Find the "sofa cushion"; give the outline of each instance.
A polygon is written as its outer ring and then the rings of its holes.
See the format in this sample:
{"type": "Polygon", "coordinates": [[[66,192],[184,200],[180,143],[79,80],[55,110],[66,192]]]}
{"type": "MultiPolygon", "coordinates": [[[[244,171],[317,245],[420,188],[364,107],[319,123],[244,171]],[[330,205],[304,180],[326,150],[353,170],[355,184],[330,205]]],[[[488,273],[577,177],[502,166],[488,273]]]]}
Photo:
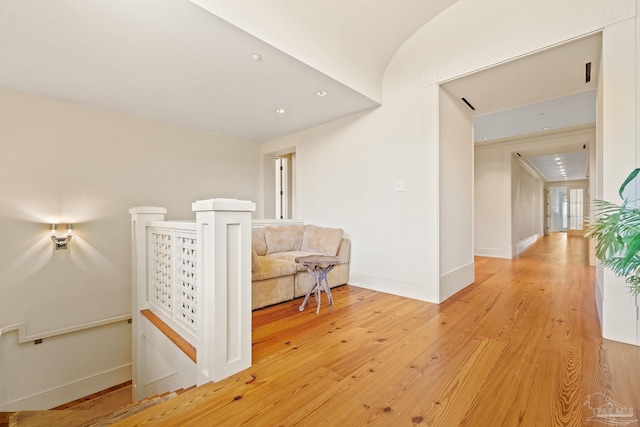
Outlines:
{"type": "Polygon", "coordinates": [[[344,232],[342,229],[318,227],[313,225],[305,225],[300,251],[319,253],[331,256],[335,256],[339,248],[344,232]]]}
{"type": "Polygon", "coordinates": [[[257,255],[264,256],[266,253],[267,247],[264,233],[264,229],[261,228],[257,229],[252,229],[252,248],[256,250],[257,255]]]}
{"type": "Polygon", "coordinates": [[[252,282],[252,309],[255,309],[293,299],[294,279],[294,275],[288,275],[265,280],[255,281],[252,282]]]}
{"type": "Polygon", "coordinates": [[[260,270],[261,264],[255,248],[252,248],[252,274],[260,270]]]}
{"type": "Polygon", "coordinates": [[[264,235],[266,243],[266,255],[279,252],[285,252],[299,250],[301,243],[304,230],[304,226],[290,225],[292,226],[264,226],[264,235]]]}
{"type": "Polygon", "coordinates": [[[301,271],[306,270],[302,264],[295,263],[295,258],[312,255],[317,255],[317,252],[295,251],[288,252],[282,252],[278,253],[270,254],[265,257],[275,259],[281,259],[286,260],[292,263],[296,264],[297,271],[301,271]]]}
{"type": "Polygon", "coordinates": [[[260,257],[259,255],[260,269],[256,272],[252,272],[252,281],[264,280],[282,276],[291,275],[295,274],[297,270],[297,267],[295,263],[281,259],[266,257],[260,257]]]}

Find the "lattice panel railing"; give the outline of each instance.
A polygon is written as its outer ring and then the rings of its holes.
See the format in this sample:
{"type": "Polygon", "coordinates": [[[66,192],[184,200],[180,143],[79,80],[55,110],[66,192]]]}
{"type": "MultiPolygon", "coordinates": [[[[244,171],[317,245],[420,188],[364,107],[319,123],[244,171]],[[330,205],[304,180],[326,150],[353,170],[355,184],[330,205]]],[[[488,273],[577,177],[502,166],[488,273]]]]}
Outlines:
{"type": "Polygon", "coordinates": [[[195,229],[175,229],[148,227],[149,268],[148,299],[150,309],[172,328],[189,341],[195,341],[197,330],[197,277],[196,272],[197,242],[195,229]]]}
{"type": "Polygon", "coordinates": [[[171,316],[173,290],[172,273],[172,238],[171,234],[159,231],[151,231],[149,249],[150,247],[150,274],[149,295],[150,301],[167,314],[171,316]]]}
{"type": "Polygon", "coordinates": [[[176,267],[177,271],[176,278],[177,285],[176,294],[176,314],[177,320],[182,322],[184,326],[195,331],[197,323],[196,294],[197,287],[196,276],[196,237],[177,236],[177,250],[176,267]]]}

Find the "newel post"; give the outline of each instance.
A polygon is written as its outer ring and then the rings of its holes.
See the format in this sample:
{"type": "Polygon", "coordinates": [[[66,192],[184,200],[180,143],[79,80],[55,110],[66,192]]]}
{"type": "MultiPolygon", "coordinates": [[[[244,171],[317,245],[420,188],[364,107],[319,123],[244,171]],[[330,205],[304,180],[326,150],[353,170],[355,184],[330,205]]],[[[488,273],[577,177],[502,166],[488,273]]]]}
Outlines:
{"type": "Polygon", "coordinates": [[[197,253],[197,276],[198,280],[197,299],[197,386],[212,381],[217,381],[251,367],[251,214],[255,209],[255,204],[249,201],[230,199],[212,199],[193,202],[192,209],[196,213],[197,253]]]}
{"type": "Polygon", "coordinates": [[[142,376],[140,371],[144,365],[144,342],[139,327],[141,320],[140,310],[147,308],[146,290],[147,286],[147,240],[146,227],[149,222],[158,221],[164,221],[167,208],[146,206],[130,208],[129,212],[131,216],[131,242],[132,264],[132,377],[132,397],[134,402],[144,398],[144,386],[140,383],[142,376]]]}

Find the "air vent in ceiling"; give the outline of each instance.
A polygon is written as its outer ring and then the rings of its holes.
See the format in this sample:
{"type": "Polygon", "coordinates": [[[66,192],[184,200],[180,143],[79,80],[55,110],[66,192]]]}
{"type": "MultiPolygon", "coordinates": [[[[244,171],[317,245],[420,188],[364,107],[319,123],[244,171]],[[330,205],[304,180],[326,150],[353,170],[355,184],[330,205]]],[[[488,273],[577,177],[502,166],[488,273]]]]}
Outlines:
{"type": "Polygon", "coordinates": [[[460,99],[470,108],[470,109],[475,111],[476,109],[472,104],[463,97],[463,98],[460,99]]]}
{"type": "Polygon", "coordinates": [[[587,62],[585,66],[585,83],[589,83],[591,80],[591,62],[587,62]]]}

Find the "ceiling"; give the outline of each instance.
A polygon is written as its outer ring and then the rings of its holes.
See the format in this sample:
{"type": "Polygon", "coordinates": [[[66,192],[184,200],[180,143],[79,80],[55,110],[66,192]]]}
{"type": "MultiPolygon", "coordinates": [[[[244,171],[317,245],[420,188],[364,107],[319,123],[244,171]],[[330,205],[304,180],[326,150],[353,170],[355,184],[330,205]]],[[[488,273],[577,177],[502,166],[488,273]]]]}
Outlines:
{"type": "MultiPolygon", "coordinates": [[[[380,105],[382,77],[390,60],[406,39],[456,0],[347,0],[246,0],[238,3],[225,0],[111,0],[107,1],[61,0],[46,3],[39,0],[0,0],[0,88],[45,96],[114,111],[175,123],[252,141],[266,141],[380,105]]],[[[474,106],[475,140],[485,141],[525,134],[547,127],[553,130],[593,120],[593,96],[601,47],[599,34],[543,51],[445,83],[443,88],[458,98],[464,97],[474,106]],[[592,78],[590,84],[584,81],[586,62],[591,62],[592,78]]],[[[533,153],[532,157],[559,153],[533,153]]]]}
{"type": "Polygon", "coordinates": [[[524,105],[510,109],[481,115],[474,117],[474,142],[480,142],[542,132],[551,133],[560,129],[577,126],[592,124],[596,122],[596,90],[590,90],[535,103],[524,105]]]}
{"type": "MultiPolygon", "coordinates": [[[[542,136],[546,133],[552,134],[559,130],[585,125],[595,124],[596,118],[596,90],[592,90],[571,95],[478,116],[474,117],[474,136],[475,142],[483,142],[498,139],[531,134],[542,136]]],[[[518,154],[524,157],[546,180],[552,182],[558,181],[581,180],[588,178],[588,159],[586,147],[581,143],[547,149],[534,149],[527,152],[522,151],[518,154]]]]}
{"type": "Polygon", "coordinates": [[[442,87],[455,97],[467,99],[474,107],[473,115],[478,116],[536,103],[595,89],[601,49],[601,35],[597,34],[550,48],[444,83],[442,87]],[[591,82],[585,83],[585,65],[591,61],[591,82]]]}
{"type": "Polygon", "coordinates": [[[328,1],[324,0],[250,0],[239,2],[216,0],[120,0],[98,1],[76,0],[0,0],[0,87],[184,125],[252,141],[266,141],[377,106],[384,71],[390,59],[407,38],[455,0],[375,0],[328,1]],[[335,79],[335,75],[348,76],[352,74],[376,81],[377,90],[357,91],[335,79]],[[212,10],[260,34],[260,39],[204,9],[212,10]],[[278,32],[292,40],[286,47],[305,63],[275,47],[283,41],[278,32]],[[335,65],[321,67],[327,60],[339,56],[344,73],[335,65]],[[334,70],[332,78],[318,69],[334,70]],[[252,54],[260,54],[261,60],[252,60],[252,54]],[[315,95],[319,91],[326,92],[326,96],[315,95]]]}
{"type": "MultiPolygon", "coordinates": [[[[545,50],[445,83],[442,87],[458,99],[465,98],[474,108],[474,142],[479,143],[488,143],[505,138],[554,131],[582,125],[595,124],[596,88],[601,50],[601,35],[597,34],[545,50]],[[590,63],[590,81],[586,81],[586,63],[590,63]]],[[[587,159],[582,144],[575,147],[552,148],[546,151],[534,150],[530,153],[520,153],[549,181],[587,179],[587,159]],[[559,154],[567,176],[562,174],[556,159],[559,154]]]]}
{"type": "Polygon", "coordinates": [[[586,149],[578,152],[562,153],[540,156],[530,156],[526,158],[533,166],[544,175],[547,181],[554,182],[586,179],[587,175],[587,166],[588,158],[586,149]]]}

